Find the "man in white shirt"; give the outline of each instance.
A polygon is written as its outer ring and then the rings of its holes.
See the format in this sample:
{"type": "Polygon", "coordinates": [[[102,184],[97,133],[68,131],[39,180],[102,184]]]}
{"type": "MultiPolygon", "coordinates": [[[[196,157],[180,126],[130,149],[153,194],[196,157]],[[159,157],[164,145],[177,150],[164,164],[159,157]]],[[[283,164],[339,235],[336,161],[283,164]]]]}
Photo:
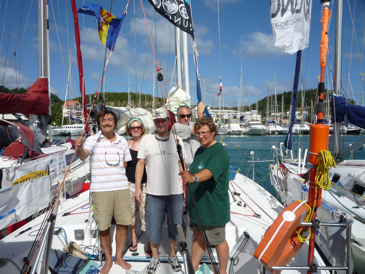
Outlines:
{"type": "Polygon", "coordinates": [[[117,225],[116,236],[116,251],[114,263],[127,270],[132,266],[122,258],[122,252],[127,234],[127,227],[132,224],[131,211],[131,206],[130,202],[128,180],[125,174],[125,162],[131,161],[131,156],[126,139],[116,134],[114,130],[117,124],[117,117],[112,111],[104,110],[98,113],[96,118],[98,125],[101,130],[98,133],[87,138],[85,144],[82,136],[78,137],[75,144],[77,147],[77,153],[80,159],[83,160],[90,156],[91,170],[91,184],[92,200],[94,207],[93,211],[95,220],[98,228],[101,245],[105,253],[106,261],[99,273],[104,274],[108,274],[113,263],[111,251],[110,227],[113,215],[117,225]]]}
{"type": "MultiPolygon", "coordinates": [[[[141,181],[143,174],[145,164],[146,166],[147,178],[146,191],[147,195],[146,200],[146,235],[151,243],[152,253],[152,257],[149,265],[147,268],[147,274],[154,274],[160,263],[158,251],[158,245],[163,240],[162,227],[166,212],[167,217],[168,231],[171,249],[168,260],[174,272],[182,271],[176,255],[177,242],[179,241],[177,229],[177,224],[183,224],[183,183],[180,174],[179,158],[173,133],[168,131],[168,127],[170,122],[167,110],[163,107],[156,110],[153,118],[156,129],[153,133],[143,136],[138,151],[138,161],[135,176],[135,196],[138,201],[142,201],[141,181]]],[[[185,158],[185,150],[183,145],[182,148],[183,158],[185,158]]],[[[181,145],[182,143],[181,138],[177,137],[181,145]]]]}
{"type": "MultiPolygon", "coordinates": [[[[194,132],[194,123],[191,122],[191,118],[192,112],[190,108],[186,105],[181,105],[177,110],[177,115],[178,123],[175,123],[174,125],[177,135],[182,138],[184,144],[186,155],[186,164],[188,168],[193,161],[195,154],[196,150],[200,147],[200,144],[197,137],[194,132]]],[[[205,106],[201,101],[198,106],[198,118],[203,117],[203,113],[205,106]]]]}

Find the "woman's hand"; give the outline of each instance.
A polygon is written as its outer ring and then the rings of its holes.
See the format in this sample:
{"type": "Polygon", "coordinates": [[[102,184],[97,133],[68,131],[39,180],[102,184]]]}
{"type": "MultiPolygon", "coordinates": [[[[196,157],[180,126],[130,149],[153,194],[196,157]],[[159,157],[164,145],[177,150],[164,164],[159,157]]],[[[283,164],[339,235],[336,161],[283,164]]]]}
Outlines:
{"type": "Polygon", "coordinates": [[[184,181],[184,182],[193,183],[194,179],[193,180],[193,175],[191,175],[189,171],[182,171],[178,174],[181,176],[184,181]]]}
{"type": "Polygon", "coordinates": [[[136,200],[140,202],[141,203],[143,198],[143,194],[140,188],[136,188],[135,191],[135,196],[136,200]]]}

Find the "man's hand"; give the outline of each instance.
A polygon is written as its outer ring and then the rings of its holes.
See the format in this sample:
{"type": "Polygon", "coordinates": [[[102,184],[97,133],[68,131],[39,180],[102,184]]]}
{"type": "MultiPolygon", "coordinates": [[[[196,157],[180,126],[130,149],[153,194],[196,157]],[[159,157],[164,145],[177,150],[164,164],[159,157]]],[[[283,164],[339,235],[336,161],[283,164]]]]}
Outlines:
{"type": "Polygon", "coordinates": [[[184,181],[184,182],[193,183],[194,179],[193,180],[193,175],[191,175],[189,171],[182,171],[178,174],[181,176],[184,181]]]}
{"type": "Polygon", "coordinates": [[[206,106],[205,105],[202,101],[198,104],[197,108],[198,114],[198,118],[199,118],[203,117],[203,113],[205,109],[206,106]]]}
{"type": "Polygon", "coordinates": [[[135,192],[135,197],[137,201],[142,202],[143,197],[143,193],[142,193],[141,189],[136,187],[135,192]]]}
{"type": "Polygon", "coordinates": [[[84,141],[84,138],[81,136],[80,136],[76,139],[75,144],[75,145],[79,151],[79,147],[80,148],[82,149],[84,141]]]}

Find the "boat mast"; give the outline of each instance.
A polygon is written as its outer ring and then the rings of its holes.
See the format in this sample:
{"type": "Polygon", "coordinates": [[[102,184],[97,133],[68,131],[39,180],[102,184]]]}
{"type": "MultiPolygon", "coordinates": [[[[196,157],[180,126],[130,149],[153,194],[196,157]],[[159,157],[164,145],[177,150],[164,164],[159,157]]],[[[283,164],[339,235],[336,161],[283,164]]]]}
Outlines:
{"type": "MultiPolygon", "coordinates": [[[[334,77],[334,95],[341,95],[341,76],[342,58],[341,54],[342,46],[342,26],[343,0],[338,0],[336,10],[336,23],[335,42],[335,46],[334,77]]],[[[334,122],[333,129],[332,152],[332,156],[335,157],[337,156],[339,152],[340,126],[340,122],[334,122]]]]}
{"type": "MultiPolygon", "coordinates": [[[[39,38],[39,65],[40,63],[39,70],[39,78],[48,78],[48,89],[49,105],[48,114],[51,118],[51,100],[50,81],[50,77],[49,73],[50,69],[49,62],[49,30],[48,7],[48,0],[39,0],[38,3],[39,13],[40,13],[38,26],[39,38]]],[[[48,118],[42,114],[40,117],[41,121],[42,129],[44,135],[47,135],[47,130],[48,118]]],[[[51,133],[51,126],[49,123],[48,127],[49,133],[51,133]]],[[[49,138],[51,142],[51,134],[48,135],[49,138]]],[[[34,119],[35,121],[36,117],[32,115],[34,119]]],[[[32,118],[29,120],[33,120],[32,118]]]]}
{"type": "Polygon", "coordinates": [[[360,85],[361,99],[361,106],[364,106],[363,95],[363,77],[365,74],[361,73],[360,72],[361,78],[360,85]]]}
{"type": "Polygon", "coordinates": [[[131,101],[130,86],[130,77],[129,75],[128,86],[128,107],[131,107],[131,101]]]}
{"type": "Polygon", "coordinates": [[[184,64],[184,73],[185,91],[185,95],[186,95],[185,99],[186,99],[190,97],[189,78],[188,59],[187,39],[187,34],[184,30],[182,33],[183,43],[183,52],[184,60],[183,58],[184,64]]]}
{"type": "Polygon", "coordinates": [[[268,76],[268,93],[267,98],[266,113],[266,124],[265,122],[266,126],[268,124],[269,116],[269,106],[270,90],[270,76],[268,76]]]}
{"type": "Polygon", "coordinates": [[[152,109],[155,109],[155,99],[156,85],[155,81],[156,77],[155,75],[155,71],[153,71],[153,96],[152,105],[152,109]]]}
{"type": "Polygon", "coordinates": [[[181,68],[181,50],[180,46],[181,42],[180,41],[180,29],[176,27],[175,28],[175,46],[176,60],[176,64],[177,82],[177,86],[178,84],[179,88],[182,88],[182,84],[181,73],[182,73],[181,68]]]}
{"type": "Polygon", "coordinates": [[[204,85],[203,92],[203,103],[206,104],[205,93],[206,84],[205,83],[205,76],[203,79],[203,87],[204,85]]]}
{"type": "Polygon", "coordinates": [[[240,122],[240,110],[241,104],[240,106],[242,95],[242,60],[241,58],[241,63],[240,78],[240,91],[238,101],[238,107],[237,112],[238,122],[240,122]]]}
{"type": "Polygon", "coordinates": [[[65,97],[63,108],[62,119],[62,123],[61,125],[63,126],[65,114],[67,100],[67,96],[69,89],[70,80],[71,76],[71,53],[70,55],[70,63],[69,68],[68,79],[66,88],[65,97]]]}
{"type": "MultiPolygon", "coordinates": [[[[215,114],[215,70],[213,67],[213,117],[215,117],[214,112],[215,114]]],[[[213,120],[215,120],[214,118],[213,120]]]]}
{"type": "Polygon", "coordinates": [[[274,104],[276,105],[274,105],[275,121],[277,120],[278,106],[277,100],[276,87],[276,79],[274,74],[274,95],[275,93],[274,97],[275,95],[274,100],[274,104]]]}
{"type": "Polygon", "coordinates": [[[283,123],[284,115],[284,93],[282,94],[282,98],[281,113],[281,123],[283,123]]]}

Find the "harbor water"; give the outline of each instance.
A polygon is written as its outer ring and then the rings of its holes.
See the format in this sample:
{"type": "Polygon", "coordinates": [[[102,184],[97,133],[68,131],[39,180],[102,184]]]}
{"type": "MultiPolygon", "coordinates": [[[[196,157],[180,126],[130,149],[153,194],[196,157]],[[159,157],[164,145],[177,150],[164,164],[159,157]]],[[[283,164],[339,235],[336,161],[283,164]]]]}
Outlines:
{"type": "MultiPolygon", "coordinates": [[[[227,135],[222,137],[220,135],[216,137],[216,141],[224,143],[227,150],[230,156],[230,164],[233,170],[238,170],[238,172],[252,179],[273,194],[272,188],[269,175],[269,168],[270,164],[273,164],[273,145],[277,148],[280,146],[280,143],[284,143],[286,136],[284,135],[249,136],[241,136],[227,135]]],[[[300,147],[302,151],[302,157],[303,159],[304,152],[308,147],[309,135],[304,135],[300,137],[299,135],[292,135],[292,142],[293,154],[296,159],[298,152],[298,148],[300,147]]],[[[344,135],[340,137],[340,150],[342,150],[362,139],[365,136],[357,135],[344,135]]],[[[345,159],[365,159],[365,151],[361,145],[351,153],[346,155],[345,159]]],[[[61,136],[54,136],[53,140],[65,141],[69,137],[61,136]]],[[[330,149],[332,136],[329,136],[329,151],[330,149]]],[[[72,136],[72,139],[76,139],[78,136],[72,136]]]]}

